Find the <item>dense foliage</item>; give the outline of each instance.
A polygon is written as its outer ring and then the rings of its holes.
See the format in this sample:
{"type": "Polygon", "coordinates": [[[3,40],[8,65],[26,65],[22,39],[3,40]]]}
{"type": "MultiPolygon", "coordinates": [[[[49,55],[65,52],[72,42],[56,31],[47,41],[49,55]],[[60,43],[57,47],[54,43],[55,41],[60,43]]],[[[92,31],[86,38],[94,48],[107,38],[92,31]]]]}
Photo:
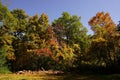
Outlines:
{"type": "Polygon", "coordinates": [[[53,21],[51,25],[50,25],[48,16],[44,12],[40,15],[36,14],[37,15],[31,16],[27,15],[24,10],[20,9],[15,9],[11,11],[9,11],[7,7],[6,7],[0,3],[0,21],[4,23],[4,25],[0,26],[0,70],[4,69],[2,68],[7,68],[12,71],[27,70],[47,70],[51,69],[58,70],[75,71],[95,70],[99,71],[99,69],[110,71],[111,67],[116,71],[120,70],[120,24],[116,25],[115,24],[109,14],[110,13],[99,12],[92,18],[90,19],[89,24],[94,33],[93,35],[88,35],[87,32],[87,27],[86,29],[80,21],[82,19],[76,15],[71,15],[67,12],[63,12],[61,17],[58,18],[53,21]]]}

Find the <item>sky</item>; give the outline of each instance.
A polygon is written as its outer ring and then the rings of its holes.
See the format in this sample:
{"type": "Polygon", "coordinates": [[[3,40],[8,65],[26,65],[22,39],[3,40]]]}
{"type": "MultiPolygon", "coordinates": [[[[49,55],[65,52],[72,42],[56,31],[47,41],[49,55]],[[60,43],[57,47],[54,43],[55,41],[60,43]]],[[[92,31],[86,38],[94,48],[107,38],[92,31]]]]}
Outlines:
{"type": "Polygon", "coordinates": [[[26,13],[27,14],[31,16],[35,16],[33,15],[37,14],[41,15],[42,13],[46,13],[49,17],[50,22],[54,21],[54,19],[56,19],[60,17],[63,12],[67,12],[71,14],[72,15],[76,15],[81,17],[81,21],[84,26],[88,28],[88,34],[92,34],[92,30],[91,32],[90,27],[88,24],[88,21],[94,16],[95,16],[97,12],[102,12],[103,10],[106,14],[106,12],[110,13],[110,15],[115,23],[118,24],[118,21],[120,21],[120,0],[2,0],[4,4],[8,6],[9,10],[12,10],[17,8],[19,9],[23,9],[26,13]],[[8,1],[6,4],[5,1],[8,1]]]}

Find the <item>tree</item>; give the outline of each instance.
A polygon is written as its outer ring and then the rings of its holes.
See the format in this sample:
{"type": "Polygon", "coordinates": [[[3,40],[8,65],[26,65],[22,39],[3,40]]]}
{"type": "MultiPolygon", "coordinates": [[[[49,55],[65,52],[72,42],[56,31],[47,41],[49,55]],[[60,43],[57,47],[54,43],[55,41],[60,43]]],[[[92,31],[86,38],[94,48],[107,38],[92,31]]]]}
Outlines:
{"type": "MultiPolygon", "coordinates": [[[[33,16],[28,19],[28,23],[23,23],[26,22],[27,22],[26,20],[27,16],[24,12],[23,10],[16,10],[12,11],[12,14],[16,16],[15,17],[21,22],[18,22],[17,32],[15,32],[15,36],[18,38],[14,40],[13,45],[15,52],[15,59],[16,57],[15,61],[12,62],[12,69],[16,71],[16,70],[20,70],[27,69],[34,70],[41,69],[40,63],[41,64],[45,61],[44,60],[40,62],[39,59],[40,61],[41,56],[38,56],[38,52],[35,51],[43,51],[42,49],[45,49],[46,52],[46,48],[48,50],[49,50],[46,44],[47,40],[46,32],[48,25],[48,18],[46,14],[42,14],[40,17],[37,15],[33,16]]],[[[39,53],[41,54],[43,52],[39,53]]],[[[46,54],[48,53],[44,53],[46,54]]]]}
{"type": "Polygon", "coordinates": [[[80,21],[80,17],[76,16],[77,15],[72,15],[72,16],[68,13],[67,12],[63,12],[62,16],[54,21],[52,24],[54,31],[56,35],[57,39],[60,45],[61,40],[62,41],[66,42],[67,45],[72,46],[74,44],[80,44],[80,47],[83,48],[82,44],[81,43],[86,39],[82,37],[86,37],[87,33],[86,35],[87,31],[88,30],[84,27],[83,26],[81,22],[80,21]]]}
{"type": "Polygon", "coordinates": [[[12,41],[14,37],[13,34],[14,30],[15,31],[14,27],[16,26],[16,20],[13,16],[8,9],[8,8],[3,5],[2,4],[0,1],[0,21],[4,22],[3,23],[3,26],[0,27],[0,53],[1,51],[0,56],[2,57],[1,60],[3,60],[2,64],[0,65],[4,66],[7,61],[6,60],[7,57],[8,59],[8,55],[10,57],[9,58],[13,58],[12,55],[11,57],[9,55],[11,55],[15,54],[14,53],[14,51],[12,45],[12,41]]]}
{"type": "Polygon", "coordinates": [[[103,35],[107,34],[111,35],[110,34],[114,32],[115,27],[115,23],[113,22],[111,17],[110,17],[109,13],[99,12],[95,15],[97,16],[95,16],[88,21],[90,22],[88,22],[91,27],[91,28],[94,32],[94,34],[100,37],[103,37],[103,35]]]}
{"type": "MultiPolygon", "coordinates": [[[[76,67],[80,67],[81,61],[82,63],[83,57],[87,56],[84,54],[87,53],[89,46],[89,41],[90,43],[89,38],[90,38],[87,34],[87,30],[82,24],[80,21],[80,17],[79,17],[75,15],[70,15],[69,13],[65,12],[64,13],[63,11],[62,16],[55,20],[54,21],[52,24],[54,32],[55,32],[55,37],[56,37],[58,42],[60,46],[63,46],[63,49],[62,49],[65,53],[65,55],[69,54],[64,51],[71,49],[69,50],[74,50],[71,52],[73,53],[69,52],[70,53],[74,55],[74,57],[72,57],[71,62],[73,61],[72,65],[75,65],[76,67]],[[75,56],[76,56],[76,60],[77,61],[73,60],[74,58],[75,60],[75,56]],[[66,47],[68,48],[64,48],[65,45],[68,46],[66,47]],[[66,44],[64,45],[63,43],[64,43],[66,44]]],[[[69,55],[68,57],[70,57],[69,55]]]]}
{"type": "Polygon", "coordinates": [[[27,24],[27,21],[28,15],[25,13],[26,12],[21,9],[13,9],[15,10],[11,11],[12,15],[17,19],[17,27],[16,25],[14,34],[17,38],[21,39],[25,33],[27,24]]]}
{"type": "Polygon", "coordinates": [[[92,55],[91,53],[92,57],[94,55],[94,60],[95,60],[94,63],[96,61],[96,63],[102,65],[103,63],[105,67],[105,65],[107,66],[112,65],[113,61],[114,63],[115,57],[115,40],[113,34],[114,36],[115,30],[115,26],[116,26],[112,20],[109,14],[107,13],[102,12],[98,12],[91,20],[90,18],[89,24],[91,27],[91,28],[94,32],[93,39],[92,37],[92,41],[91,50],[90,48],[92,55]],[[96,59],[97,57],[97,62],[95,59],[96,59]]]}
{"type": "MultiPolygon", "coordinates": [[[[27,23],[27,17],[28,17],[26,13],[21,9],[15,9],[9,13],[13,16],[14,16],[14,17],[16,21],[15,23],[17,24],[14,26],[14,31],[13,29],[12,34],[13,38],[11,43],[11,47],[10,51],[14,52],[12,53],[9,52],[8,56],[7,54],[7,62],[9,65],[11,69],[11,70],[15,70],[16,65],[15,64],[15,63],[18,59],[18,55],[22,54],[20,53],[25,53],[25,49],[24,51],[22,48],[26,49],[24,45],[26,43],[24,43],[24,39],[22,38],[25,38],[25,34],[27,23]],[[23,43],[21,43],[22,41],[23,43]],[[22,46],[20,45],[22,44],[22,46]]],[[[20,55],[19,57],[21,57],[20,55]]]]}
{"type": "MultiPolygon", "coordinates": [[[[64,40],[64,42],[65,40],[67,44],[70,44],[70,38],[72,35],[70,37],[69,33],[70,35],[70,28],[73,23],[74,21],[74,23],[77,22],[78,22],[79,18],[75,16],[75,18],[72,18],[75,20],[71,20],[72,15],[71,17],[70,14],[66,12],[65,12],[61,15],[63,16],[54,21],[52,25],[53,25],[55,33],[57,34],[58,41],[64,40]],[[70,23],[70,21],[71,21],[71,22],[70,23]]],[[[81,25],[79,22],[80,26],[81,26],[81,25]]],[[[72,27],[73,27],[73,26],[72,25],[72,27]]],[[[71,32],[72,34],[72,31],[71,32]]],[[[72,40],[71,39],[71,41],[72,41],[72,40]]]]}

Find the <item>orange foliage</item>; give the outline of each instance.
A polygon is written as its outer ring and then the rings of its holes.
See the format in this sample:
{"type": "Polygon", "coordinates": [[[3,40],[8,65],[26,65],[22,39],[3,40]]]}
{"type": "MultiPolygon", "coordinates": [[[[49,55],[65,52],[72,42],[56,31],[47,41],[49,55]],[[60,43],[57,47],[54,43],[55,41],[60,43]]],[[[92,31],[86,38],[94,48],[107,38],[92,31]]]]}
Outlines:
{"type": "Polygon", "coordinates": [[[54,32],[52,28],[52,26],[49,26],[47,30],[47,33],[46,33],[48,37],[53,38],[54,34],[54,32]]]}
{"type": "Polygon", "coordinates": [[[101,29],[104,30],[106,30],[107,33],[112,33],[112,30],[113,32],[115,28],[115,24],[112,20],[109,13],[99,12],[95,15],[97,16],[95,16],[92,18],[91,18],[89,22],[88,22],[91,27],[91,28],[94,32],[96,30],[95,27],[96,26],[98,25],[102,27],[101,29]]]}
{"type": "Polygon", "coordinates": [[[52,52],[47,48],[43,48],[41,49],[33,50],[33,52],[34,52],[39,56],[52,56],[52,52]]]}
{"type": "Polygon", "coordinates": [[[47,32],[48,38],[49,36],[48,45],[52,46],[51,45],[55,47],[56,48],[58,48],[58,43],[56,38],[55,37],[54,32],[52,26],[49,26],[47,32]]]}

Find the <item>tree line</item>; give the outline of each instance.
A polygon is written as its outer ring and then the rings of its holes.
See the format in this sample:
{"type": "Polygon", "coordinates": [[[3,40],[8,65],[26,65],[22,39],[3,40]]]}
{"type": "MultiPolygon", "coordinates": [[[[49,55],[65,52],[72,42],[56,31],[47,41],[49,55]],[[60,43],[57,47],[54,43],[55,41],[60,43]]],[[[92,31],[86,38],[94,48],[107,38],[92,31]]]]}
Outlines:
{"type": "Polygon", "coordinates": [[[88,31],[86,27],[80,22],[81,19],[82,18],[76,15],[71,15],[67,12],[63,12],[61,16],[53,21],[50,25],[49,20],[49,19],[47,14],[43,13],[40,15],[37,14],[33,16],[28,16],[30,15],[26,14],[24,10],[20,9],[15,9],[11,11],[5,6],[1,3],[0,4],[0,20],[4,25],[0,26],[0,70],[5,69],[7,69],[14,72],[14,71],[25,70],[39,70],[43,69],[47,70],[51,69],[58,70],[73,71],[71,70],[78,71],[85,71],[89,70],[98,71],[100,70],[113,71],[111,70],[113,67],[116,72],[120,70],[120,24],[116,25],[112,20],[109,13],[99,12],[88,21],[89,24],[91,28],[94,33],[91,35],[87,34],[88,31]]]}

